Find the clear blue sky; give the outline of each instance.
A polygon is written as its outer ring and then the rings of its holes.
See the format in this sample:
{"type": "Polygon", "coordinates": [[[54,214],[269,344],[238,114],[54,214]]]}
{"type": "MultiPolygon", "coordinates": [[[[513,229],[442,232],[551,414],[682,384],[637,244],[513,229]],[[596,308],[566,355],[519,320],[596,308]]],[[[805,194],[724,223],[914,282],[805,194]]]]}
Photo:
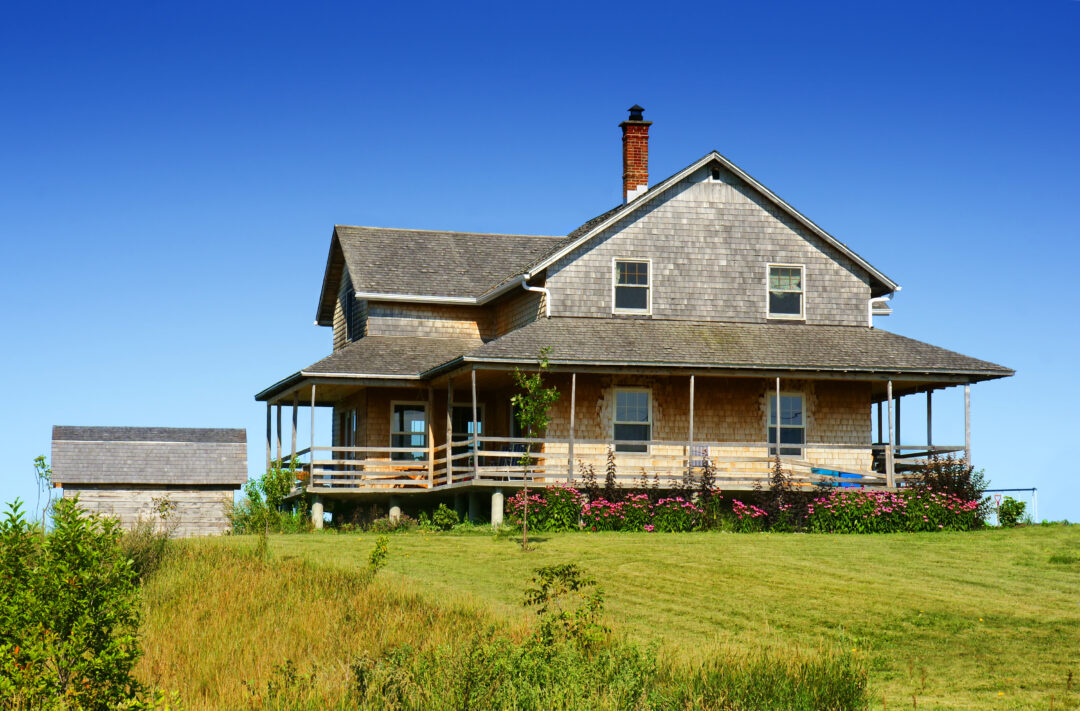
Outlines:
{"type": "MultiPolygon", "coordinates": [[[[1080,2],[1073,0],[980,2],[611,4],[317,3],[6,3],[0,21],[0,231],[6,270],[0,283],[3,319],[0,500],[34,499],[31,459],[48,451],[53,423],[248,427],[253,474],[262,464],[263,409],[251,397],[257,390],[329,353],[330,333],[311,324],[333,223],[559,235],[620,201],[620,122],[634,102],[652,119],[651,173],[660,179],[716,148],[902,284],[893,315],[879,324],[890,330],[1013,367],[1016,377],[973,387],[974,458],[997,486],[1038,486],[1041,517],[1080,519],[1076,285],[1080,251],[1075,208],[1080,197],[1080,2]]],[[[961,399],[943,394],[935,411],[937,441],[962,439],[961,399]]],[[[905,412],[905,440],[922,432],[921,399],[905,412]]]]}

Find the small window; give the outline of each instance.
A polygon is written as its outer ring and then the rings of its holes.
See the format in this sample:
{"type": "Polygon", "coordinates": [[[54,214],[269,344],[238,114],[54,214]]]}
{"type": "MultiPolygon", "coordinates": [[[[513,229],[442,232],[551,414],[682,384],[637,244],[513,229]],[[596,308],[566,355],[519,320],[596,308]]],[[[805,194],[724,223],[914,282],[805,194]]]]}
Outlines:
{"type": "Polygon", "coordinates": [[[391,452],[391,459],[397,461],[421,461],[426,459],[427,437],[426,406],[420,403],[394,403],[392,407],[391,438],[391,447],[400,448],[412,448],[419,451],[405,452],[391,452]]]}
{"type": "Polygon", "coordinates": [[[788,318],[799,319],[803,318],[803,297],[804,293],[803,276],[803,267],[799,266],[770,265],[768,269],[768,314],[770,318],[788,318]]]}
{"type": "Polygon", "coordinates": [[[615,394],[615,414],[613,430],[613,439],[617,441],[639,441],[644,444],[615,444],[615,452],[638,453],[648,452],[648,442],[651,438],[651,420],[650,391],[637,389],[635,390],[617,390],[615,394]]]}
{"type": "Polygon", "coordinates": [[[719,167],[713,167],[711,170],[711,179],[714,181],[721,181],[721,172],[719,167]]]}
{"type": "Polygon", "coordinates": [[[621,260],[616,260],[614,264],[614,313],[639,313],[648,314],[650,310],[650,265],[649,261],[621,260]]]}
{"type": "MultiPolygon", "coordinates": [[[[780,455],[801,457],[803,453],[802,447],[805,443],[805,430],[804,399],[801,394],[780,394],[780,455]]],[[[776,424],[776,395],[770,395],[769,400],[768,432],[769,456],[776,456],[777,429],[776,424]]]]}

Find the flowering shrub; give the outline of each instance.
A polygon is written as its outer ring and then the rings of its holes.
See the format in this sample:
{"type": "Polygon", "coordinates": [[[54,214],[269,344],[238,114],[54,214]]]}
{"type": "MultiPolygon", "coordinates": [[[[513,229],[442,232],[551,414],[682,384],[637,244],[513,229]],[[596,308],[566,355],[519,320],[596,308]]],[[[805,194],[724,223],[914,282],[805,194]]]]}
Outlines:
{"type": "Polygon", "coordinates": [[[979,509],[982,502],[976,500],[966,501],[957,495],[918,488],[894,492],[863,490],[837,490],[813,500],[808,508],[808,517],[811,530],[819,532],[854,533],[878,533],[907,531],[970,530],[980,523],[979,509]]]}
{"type": "Polygon", "coordinates": [[[741,501],[735,499],[732,503],[732,512],[735,517],[733,527],[736,532],[749,532],[761,530],[764,526],[767,513],[762,509],[754,505],[745,504],[741,501]]]}
{"type": "MultiPolygon", "coordinates": [[[[529,530],[544,532],[561,532],[579,530],[579,516],[586,498],[575,488],[557,483],[542,489],[528,491],[529,513],[529,530]]],[[[523,489],[508,500],[508,519],[516,525],[520,525],[525,502],[525,493],[523,489]]]]}
{"type": "Polygon", "coordinates": [[[680,496],[670,498],[661,499],[652,506],[653,524],[658,531],[667,532],[683,532],[693,530],[699,526],[703,512],[701,508],[680,496]]]}

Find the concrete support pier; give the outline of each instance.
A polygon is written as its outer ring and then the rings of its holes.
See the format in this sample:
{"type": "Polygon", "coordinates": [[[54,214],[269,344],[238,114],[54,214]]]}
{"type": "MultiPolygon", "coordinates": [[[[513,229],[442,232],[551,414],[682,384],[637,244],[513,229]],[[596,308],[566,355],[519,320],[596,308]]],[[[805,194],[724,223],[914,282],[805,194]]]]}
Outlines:
{"type": "Polygon", "coordinates": [[[389,502],[388,517],[392,520],[398,520],[401,516],[401,508],[400,497],[396,496],[390,496],[389,502]]]}
{"type": "Polygon", "coordinates": [[[490,519],[492,527],[497,527],[502,525],[504,520],[504,496],[502,488],[496,488],[491,495],[491,514],[490,519]]]}
{"type": "Polygon", "coordinates": [[[323,497],[315,495],[312,500],[311,511],[311,520],[313,525],[316,530],[322,529],[324,524],[324,506],[322,498],[323,497]]]}

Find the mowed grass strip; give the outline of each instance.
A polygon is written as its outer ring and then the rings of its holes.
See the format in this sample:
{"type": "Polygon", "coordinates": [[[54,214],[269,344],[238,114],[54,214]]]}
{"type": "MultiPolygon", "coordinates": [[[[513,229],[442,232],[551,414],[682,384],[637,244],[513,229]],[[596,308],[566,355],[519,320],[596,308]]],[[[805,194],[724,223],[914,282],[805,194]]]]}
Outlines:
{"type": "MultiPolygon", "coordinates": [[[[514,542],[485,535],[414,533],[392,536],[388,574],[398,576],[403,586],[436,602],[475,605],[518,623],[530,616],[521,606],[523,588],[536,566],[575,561],[596,577],[606,590],[609,619],[634,640],[663,643],[665,655],[695,661],[724,650],[749,651],[765,646],[775,649],[854,649],[868,658],[875,697],[895,708],[923,708],[1080,709],[1080,565],[1053,563],[1080,553],[1080,525],[955,533],[848,536],[785,534],[539,534],[533,550],[524,554],[514,542]],[[1073,672],[1072,691],[1066,689],[1068,672],[1073,672]]],[[[374,535],[331,534],[272,537],[271,550],[279,557],[293,557],[332,567],[357,569],[364,563],[374,535]]]]}

